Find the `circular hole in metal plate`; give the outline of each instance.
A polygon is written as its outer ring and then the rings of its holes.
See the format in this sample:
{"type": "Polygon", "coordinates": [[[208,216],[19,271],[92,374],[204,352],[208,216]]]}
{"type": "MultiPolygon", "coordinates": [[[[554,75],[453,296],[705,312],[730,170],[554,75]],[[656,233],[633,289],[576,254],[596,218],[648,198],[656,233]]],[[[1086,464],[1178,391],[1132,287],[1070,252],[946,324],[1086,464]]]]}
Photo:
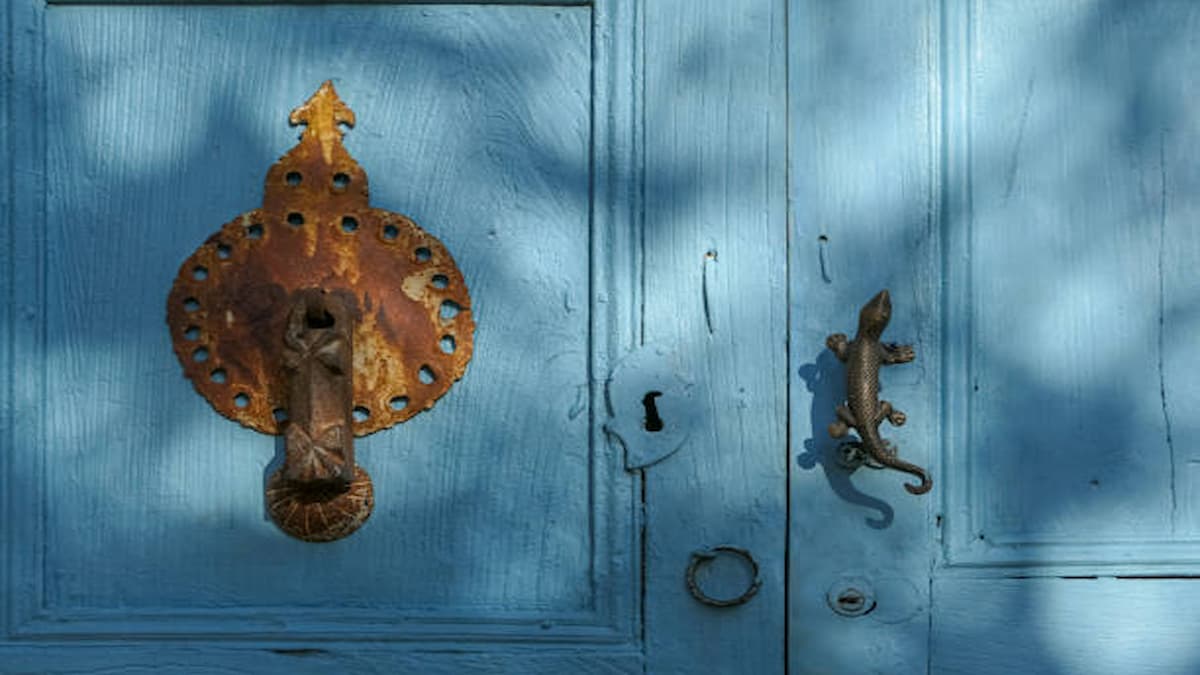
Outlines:
{"type": "Polygon", "coordinates": [[[194,280],[201,281],[208,279],[208,269],[203,266],[196,266],[192,271],[192,276],[194,280]]]}
{"type": "Polygon", "coordinates": [[[201,332],[199,326],[188,326],[185,330],[183,334],[186,340],[191,341],[195,341],[199,339],[201,332]]]}
{"type": "Polygon", "coordinates": [[[443,353],[450,354],[454,353],[456,349],[456,342],[454,336],[450,335],[443,335],[439,341],[439,346],[443,353]]]}
{"type": "Polygon", "coordinates": [[[461,310],[461,306],[457,303],[451,300],[446,300],[441,303],[439,312],[441,319],[446,320],[453,319],[461,310]]]}
{"type": "Polygon", "coordinates": [[[222,384],[227,381],[227,375],[225,369],[217,368],[210,372],[210,379],[215,383],[222,384]]]}
{"type": "Polygon", "coordinates": [[[206,362],[210,356],[209,350],[205,347],[200,347],[192,352],[192,358],[194,362],[201,363],[206,362]]]}
{"type": "Polygon", "coordinates": [[[217,257],[222,260],[228,260],[232,254],[232,250],[230,246],[223,243],[219,243],[216,248],[217,257]]]}
{"type": "Polygon", "coordinates": [[[183,301],[183,305],[184,309],[188,312],[194,312],[200,309],[200,303],[196,298],[192,297],[188,297],[183,301]]]}
{"type": "Polygon", "coordinates": [[[355,406],[352,411],[352,416],[355,422],[364,422],[370,419],[371,414],[369,409],[364,406],[355,406]]]}
{"type": "Polygon", "coordinates": [[[449,285],[449,279],[446,275],[439,274],[432,276],[431,285],[435,288],[441,290],[446,289],[449,285]]]}
{"type": "Polygon", "coordinates": [[[353,216],[344,216],[341,225],[343,231],[347,233],[354,233],[358,228],[358,222],[353,216]]]}
{"type": "Polygon", "coordinates": [[[246,231],[245,233],[247,238],[253,240],[257,240],[262,238],[264,230],[262,223],[254,223],[246,227],[246,231]]]}
{"type": "Polygon", "coordinates": [[[390,408],[395,411],[399,411],[404,409],[408,406],[409,400],[407,396],[395,396],[390,399],[389,404],[390,408]]]}
{"type": "Polygon", "coordinates": [[[391,224],[386,224],[382,231],[382,235],[385,240],[395,240],[399,234],[399,229],[395,226],[391,224]]]}
{"type": "Polygon", "coordinates": [[[430,249],[426,247],[417,247],[414,252],[414,258],[419,262],[426,262],[430,260],[432,256],[430,249]]]}
{"type": "Polygon", "coordinates": [[[334,175],[332,179],[332,184],[335,189],[342,190],[346,188],[350,182],[350,175],[340,172],[334,175]]]}
{"type": "Polygon", "coordinates": [[[424,384],[433,384],[437,378],[435,373],[429,365],[422,365],[419,370],[418,377],[419,381],[424,384]]]}
{"type": "Polygon", "coordinates": [[[298,212],[292,212],[287,214],[286,219],[288,223],[294,227],[298,227],[304,224],[305,220],[302,214],[298,212]]]}
{"type": "Polygon", "coordinates": [[[251,400],[249,395],[245,392],[239,392],[234,397],[234,403],[237,408],[245,408],[249,406],[251,400]]]}

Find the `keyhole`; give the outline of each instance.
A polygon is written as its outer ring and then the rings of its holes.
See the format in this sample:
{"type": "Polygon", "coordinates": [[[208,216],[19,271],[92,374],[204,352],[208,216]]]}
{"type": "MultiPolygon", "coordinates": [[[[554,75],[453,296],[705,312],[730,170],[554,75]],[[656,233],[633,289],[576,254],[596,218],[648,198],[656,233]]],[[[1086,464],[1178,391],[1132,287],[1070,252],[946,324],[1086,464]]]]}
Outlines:
{"type": "Polygon", "coordinates": [[[307,328],[312,329],[324,329],[333,327],[335,321],[332,315],[328,311],[322,310],[310,310],[306,315],[305,319],[307,328]]]}
{"type": "Polygon", "coordinates": [[[857,589],[847,589],[838,596],[837,601],[840,608],[846,612],[851,613],[860,611],[864,605],[865,599],[857,589]]]}
{"type": "Polygon", "coordinates": [[[649,432],[656,432],[660,431],[664,428],[664,424],[657,410],[656,399],[662,395],[662,392],[656,391],[649,391],[643,398],[642,402],[645,408],[644,429],[649,432]]]}

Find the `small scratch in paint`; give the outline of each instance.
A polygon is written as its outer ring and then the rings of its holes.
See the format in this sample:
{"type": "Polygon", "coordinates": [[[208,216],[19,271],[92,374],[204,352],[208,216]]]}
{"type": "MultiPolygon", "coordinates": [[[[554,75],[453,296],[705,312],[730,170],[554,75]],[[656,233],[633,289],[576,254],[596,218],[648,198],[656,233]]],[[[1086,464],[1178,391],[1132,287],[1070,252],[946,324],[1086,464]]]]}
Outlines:
{"type": "Polygon", "coordinates": [[[1163,421],[1166,444],[1171,462],[1170,481],[1173,522],[1178,510],[1176,463],[1176,455],[1172,430],[1172,421],[1168,403],[1168,391],[1164,358],[1166,343],[1166,292],[1164,272],[1167,252],[1168,192],[1168,181],[1166,165],[1166,129],[1159,133],[1159,169],[1160,191],[1159,218],[1159,245],[1157,265],[1158,287],[1158,308],[1157,365],[1160,389],[1160,404],[1163,421]]]}
{"type": "Polygon", "coordinates": [[[714,334],[714,329],[709,296],[709,276],[715,271],[714,266],[718,259],[718,254],[716,249],[710,249],[705,253],[702,271],[702,297],[704,317],[707,330],[710,335],[714,334]]]}
{"type": "Polygon", "coordinates": [[[818,255],[820,272],[822,280],[827,284],[832,283],[828,270],[826,256],[826,250],[829,240],[828,235],[822,234],[818,236],[818,255]]]}
{"type": "Polygon", "coordinates": [[[574,420],[587,408],[587,390],[588,388],[586,384],[581,384],[576,386],[576,397],[574,402],[568,412],[568,420],[574,420]]]}
{"type": "Polygon", "coordinates": [[[1007,172],[1004,200],[1006,203],[1012,193],[1019,164],[1019,156],[1030,111],[1030,105],[1035,86],[1036,76],[1031,76],[1028,82],[1017,133],[1010,154],[1009,166],[1007,172]]]}

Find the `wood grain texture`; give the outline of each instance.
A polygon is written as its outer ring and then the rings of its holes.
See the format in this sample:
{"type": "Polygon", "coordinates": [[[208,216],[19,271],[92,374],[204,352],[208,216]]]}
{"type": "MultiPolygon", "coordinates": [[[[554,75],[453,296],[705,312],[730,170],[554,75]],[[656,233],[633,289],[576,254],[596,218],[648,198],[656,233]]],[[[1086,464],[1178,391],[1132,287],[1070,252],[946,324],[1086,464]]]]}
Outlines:
{"type": "Polygon", "coordinates": [[[92,6],[141,4],[142,5],[239,5],[262,4],[290,5],[321,4],[432,5],[514,5],[537,6],[576,6],[593,4],[593,0],[46,0],[49,5],[88,5],[92,6]]]}
{"type": "Polygon", "coordinates": [[[31,486],[28,477],[41,474],[42,462],[39,411],[44,410],[43,389],[39,381],[45,333],[41,304],[45,286],[44,229],[19,227],[18,223],[45,223],[44,177],[46,168],[44,124],[38,123],[44,115],[40,70],[43,62],[42,16],[31,3],[11,3],[3,11],[7,22],[5,47],[11,60],[11,69],[5,75],[9,153],[6,157],[10,168],[6,173],[11,183],[11,200],[3,230],[10,255],[6,275],[10,281],[9,298],[14,318],[5,348],[11,359],[6,373],[9,395],[6,414],[11,423],[3,456],[5,480],[6,533],[0,540],[5,547],[5,610],[0,618],[8,632],[38,606],[43,588],[40,570],[30,553],[29,542],[40,536],[46,511],[44,501],[21,494],[31,486]]]}
{"type": "Polygon", "coordinates": [[[593,307],[591,268],[603,266],[608,233],[592,231],[591,9],[534,7],[51,7],[31,2],[13,6],[22,58],[12,100],[26,126],[13,149],[20,202],[12,218],[16,305],[23,318],[14,328],[16,398],[8,497],[27,511],[4,537],[15,562],[6,591],[19,634],[87,640],[113,635],[319,636],[419,640],[464,637],[582,643],[628,640],[634,575],[629,550],[629,478],[598,441],[593,331],[605,331],[593,307]],[[257,203],[266,167],[295,140],[282,122],[294,104],[330,75],[359,116],[346,144],[371,174],[373,200],[424,220],[453,253],[473,289],[477,359],[435,414],[358,443],[358,456],[375,478],[377,509],[369,524],[351,539],[317,549],[285,538],[266,520],[261,494],[275,442],[216,417],[177,374],[159,310],[176,266],[217,225],[257,203]],[[44,79],[36,46],[47,46],[44,79]]]}
{"type": "Polygon", "coordinates": [[[931,519],[944,482],[935,461],[939,428],[937,396],[939,342],[936,306],[938,236],[935,202],[936,117],[932,108],[937,71],[937,6],[922,0],[890,4],[885,12],[874,2],[825,3],[798,1],[789,4],[789,55],[791,242],[791,520],[789,536],[789,651],[792,673],[919,673],[926,662],[929,563],[933,554],[931,519]],[[887,434],[905,460],[929,468],[935,486],[929,494],[917,498],[904,490],[906,474],[862,468],[850,475],[837,464],[838,441],[829,438],[826,426],[835,419],[834,406],[846,399],[846,370],[824,343],[828,333],[854,331],[860,307],[883,287],[890,290],[893,316],[885,339],[915,346],[916,361],[886,369],[880,376],[884,397],[908,414],[907,424],[887,434]],[[873,594],[877,606],[868,615],[851,619],[832,612],[826,597],[851,587],[873,594]]]}
{"type": "Polygon", "coordinates": [[[944,388],[945,560],[933,573],[930,673],[1193,673],[1200,665],[1194,639],[1196,579],[1196,427],[1185,413],[1198,402],[1194,342],[1200,287],[1193,269],[1200,241],[1194,226],[1200,171],[1195,160],[1197,79],[1197,8],[1189,3],[1047,3],[1037,6],[997,1],[945,4],[945,224],[944,388]]]}
{"type": "MultiPolygon", "coordinates": [[[[786,306],[784,2],[773,0],[737,3],[687,0],[647,3],[645,10],[645,109],[643,342],[667,346],[679,355],[686,376],[704,392],[696,398],[709,410],[683,449],[644,472],[646,521],[646,647],[649,672],[783,672],[783,652],[786,406],[786,306]],[[684,587],[684,573],[694,550],[724,544],[745,548],[759,561],[763,586],[746,605],[724,609],[700,605],[684,587]]],[[[732,565],[713,579],[716,593],[736,597],[748,582],[732,565]]]]}
{"type": "MultiPolygon", "coordinates": [[[[0,374],[0,442],[0,487],[4,487],[4,494],[0,496],[0,522],[9,523],[16,506],[8,502],[11,491],[5,487],[15,465],[11,457],[17,445],[13,399],[13,355],[15,327],[18,313],[15,301],[14,226],[16,178],[14,174],[13,147],[10,137],[15,136],[15,127],[10,124],[18,105],[13,99],[18,93],[15,81],[13,56],[14,42],[11,38],[12,14],[8,6],[0,14],[0,36],[6,37],[0,52],[0,87],[5,94],[0,101],[0,157],[6,158],[4,176],[0,180],[0,286],[0,374]]],[[[15,552],[10,549],[11,537],[0,537],[0,588],[7,588],[11,572],[10,557],[15,552]]],[[[7,635],[10,610],[10,604],[0,600],[0,636],[7,635]]]]}
{"type": "Polygon", "coordinates": [[[509,675],[516,673],[535,675],[560,675],[565,672],[586,675],[626,675],[642,672],[640,654],[630,649],[556,649],[535,651],[517,648],[484,651],[468,650],[456,653],[418,650],[403,652],[359,645],[274,643],[265,645],[243,646],[158,645],[85,647],[77,645],[54,644],[0,647],[0,662],[6,675],[78,675],[94,673],[133,675],[149,672],[177,675],[258,675],[264,673],[284,673],[300,675],[324,675],[334,671],[369,674],[472,675],[509,675]]]}
{"type": "Polygon", "coordinates": [[[1195,639],[1195,627],[1200,618],[1200,586],[1195,580],[1147,579],[954,579],[940,579],[934,585],[935,607],[930,673],[974,675],[1125,673],[1132,675],[1182,675],[1195,673],[1200,666],[1200,646],[1195,639]]]}
{"type": "Polygon", "coordinates": [[[1199,399],[1193,375],[1200,363],[1190,346],[1200,294],[1193,267],[1200,236],[1193,224],[1197,201],[1195,101],[1200,93],[1200,51],[1191,38],[1200,27],[1200,10],[1185,3],[1151,2],[1134,10],[1104,3],[1047,3],[1034,11],[1019,2],[977,2],[966,24],[971,48],[949,58],[962,60],[962,122],[956,122],[959,172],[949,177],[970,203],[970,218],[950,224],[964,249],[953,254],[946,285],[967,290],[946,307],[955,363],[946,396],[966,399],[948,457],[952,477],[950,551],[954,563],[1169,563],[1197,559],[1195,456],[1197,429],[1184,412],[1199,399]]]}

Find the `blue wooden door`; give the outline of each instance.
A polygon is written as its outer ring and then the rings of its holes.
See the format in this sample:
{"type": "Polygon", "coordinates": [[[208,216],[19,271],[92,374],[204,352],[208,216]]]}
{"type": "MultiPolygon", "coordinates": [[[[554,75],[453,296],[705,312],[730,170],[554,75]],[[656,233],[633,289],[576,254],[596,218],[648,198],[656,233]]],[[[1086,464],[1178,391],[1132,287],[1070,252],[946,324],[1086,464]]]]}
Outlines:
{"type": "Polygon", "coordinates": [[[1200,245],[1200,124],[1200,7],[1193,2],[1007,1],[824,2],[789,2],[792,416],[790,659],[794,673],[1200,673],[1200,644],[1195,638],[1200,566],[1196,459],[1200,361],[1196,356],[1200,245]],[[884,370],[885,396],[908,413],[908,425],[885,432],[909,460],[931,468],[935,488],[923,499],[904,493],[900,474],[862,469],[849,475],[832,460],[837,445],[823,431],[842,392],[841,367],[821,345],[826,333],[853,330],[857,308],[883,286],[891,289],[895,315],[886,338],[916,345],[917,361],[884,370]],[[847,587],[869,596],[869,613],[841,616],[830,606],[847,587]]]}
{"type": "Polygon", "coordinates": [[[784,665],[786,506],[786,323],[783,6],[687,2],[279,3],[14,0],[0,12],[4,85],[2,222],[4,304],[0,532],[0,672],[334,672],[495,673],[782,672],[784,665]],[[278,442],[217,415],[181,375],[163,306],[181,262],[226,221],[261,204],[266,169],[296,142],[286,116],[328,78],[358,118],[345,143],[370,178],[372,205],[406,214],[444,243],[466,277],[476,327],[473,358],[464,377],[430,410],[399,426],[358,440],[357,459],[374,478],[376,507],[369,521],[349,538],[317,546],[278,532],[265,513],[262,491],[278,442]],[[758,588],[747,604],[721,608],[693,599],[684,575],[693,561],[695,587],[719,599],[758,588]],[[737,556],[704,557],[720,544],[748,550],[759,570],[737,556]],[[662,429],[649,429],[647,395],[658,391],[662,429]],[[623,379],[609,374],[650,354],[623,379]]]}
{"type": "Polygon", "coordinates": [[[3,332],[0,673],[152,668],[184,672],[281,672],[1190,673],[1200,670],[1194,578],[1200,568],[1194,457],[1196,259],[1198,9],[1186,1],[1110,2],[715,0],[305,4],[17,1],[0,14],[4,64],[3,332]],[[359,117],[346,145],[371,177],[374,205],[407,214],[445,243],[467,278],[477,330],[468,373],[430,412],[359,441],[359,459],[376,479],[376,512],[359,533],[329,545],[303,544],[278,532],[263,512],[262,487],[277,444],[216,415],[179,374],[162,308],[179,263],[224,221],[259,204],[266,167],[295,143],[284,117],[329,77],[359,117]],[[842,367],[823,346],[827,333],[852,331],[858,306],[883,286],[891,290],[895,314],[887,338],[916,345],[917,361],[884,371],[884,391],[910,421],[885,433],[936,481],[924,498],[903,492],[901,475],[839,466],[826,428],[844,391],[842,367]],[[757,592],[743,604],[720,608],[697,601],[686,582],[720,600],[752,588],[752,570],[740,556],[709,555],[722,544],[744,550],[758,566],[757,592]]]}

